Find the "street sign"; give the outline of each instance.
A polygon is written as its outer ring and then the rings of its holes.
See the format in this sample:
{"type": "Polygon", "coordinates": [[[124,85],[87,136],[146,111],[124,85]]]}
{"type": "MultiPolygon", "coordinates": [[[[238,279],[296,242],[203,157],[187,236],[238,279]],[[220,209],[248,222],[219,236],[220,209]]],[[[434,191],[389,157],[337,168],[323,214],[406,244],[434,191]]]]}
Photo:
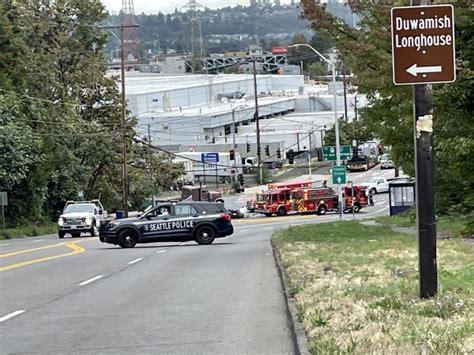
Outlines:
{"type": "MultiPolygon", "coordinates": [[[[323,159],[326,161],[333,161],[337,160],[336,153],[336,147],[334,146],[327,146],[322,148],[323,152],[323,159]]],[[[340,152],[341,160],[349,160],[351,155],[351,147],[348,145],[342,145],[344,146],[340,146],[340,152]]]]}
{"type": "Polygon", "coordinates": [[[201,153],[201,161],[204,163],[215,163],[219,162],[219,153],[201,153]]]}
{"type": "Polygon", "coordinates": [[[8,204],[8,197],[7,192],[0,192],[0,206],[7,206],[8,204]]]}
{"type": "Polygon", "coordinates": [[[332,180],[333,184],[345,184],[346,182],[346,173],[345,166],[340,165],[338,166],[333,166],[332,169],[332,180]]]}
{"type": "Polygon", "coordinates": [[[452,82],[456,80],[454,33],[454,11],[452,5],[440,5],[436,6],[393,7],[391,11],[393,80],[396,85],[408,85],[430,83],[452,82]]]}

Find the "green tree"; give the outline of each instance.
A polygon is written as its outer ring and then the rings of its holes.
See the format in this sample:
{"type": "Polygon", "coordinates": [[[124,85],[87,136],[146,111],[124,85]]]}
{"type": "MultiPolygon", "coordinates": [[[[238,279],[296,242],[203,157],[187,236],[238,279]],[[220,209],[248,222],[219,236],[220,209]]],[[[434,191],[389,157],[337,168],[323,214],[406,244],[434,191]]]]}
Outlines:
{"type": "Polygon", "coordinates": [[[131,190],[134,196],[132,203],[132,208],[143,209],[145,200],[150,198],[170,189],[170,188],[185,171],[183,165],[172,162],[172,157],[160,151],[158,151],[146,142],[139,142],[133,146],[130,174],[132,178],[131,185],[131,190]]]}
{"type": "MultiPolygon", "coordinates": [[[[339,120],[339,136],[341,145],[351,145],[354,140],[358,142],[362,142],[367,141],[373,139],[373,134],[362,121],[355,121],[347,123],[344,120],[342,116],[339,120]]],[[[324,140],[325,145],[335,145],[335,130],[334,125],[331,129],[327,130],[325,135],[324,140]]]]}
{"type": "MultiPolygon", "coordinates": [[[[350,27],[326,11],[325,7],[310,0],[302,0],[303,17],[310,21],[312,28],[324,35],[336,46],[355,75],[352,83],[357,87],[359,92],[367,96],[368,106],[360,110],[362,122],[384,145],[393,147],[391,152],[395,161],[407,174],[414,175],[414,161],[412,95],[410,87],[396,87],[392,82],[391,56],[390,5],[376,2],[356,1],[351,2],[352,9],[357,12],[361,20],[357,29],[350,27]]],[[[463,208],[472,207],[473,195],[472,175],[473,165],[468,157],[474,155],[472,126],[473,68],[473,13],[470,0],[457,1],[455,6],[456,28],[456,40],[458,64],[458,79],[455,84],[434,85],[434,127],[437,207],[440,212],[447,212],[449,206],[457,205],[463,208]]],[[[399,6],[404,1],[398,1],[399,6]]]]}

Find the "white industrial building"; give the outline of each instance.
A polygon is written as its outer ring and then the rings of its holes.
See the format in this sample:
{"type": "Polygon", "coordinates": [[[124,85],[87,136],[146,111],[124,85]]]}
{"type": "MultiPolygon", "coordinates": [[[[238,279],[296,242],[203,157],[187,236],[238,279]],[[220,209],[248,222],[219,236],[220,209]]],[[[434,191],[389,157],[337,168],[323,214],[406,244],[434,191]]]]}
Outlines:
{"type": "MultiPolygon", "coordinates": [[[[162,76],[151,73],[127,73],[126,84],[126,96],[130,113],[138,118],[137,133],[142,137],[149,137],[152,143],[176,151],[180,151],[180,146],[197,146],[205,144],[216,144],[216,148],[232,143],[234,134],[236,143],[240,145],[252,142],[252,152],[256,141],[254,84],[253,75],[198,75],[162,76]]],[[[325,85],[306,85],[302,75],[257,75],[258,106],[262,144],[271,144],[274,150],[277,146],[283,153],[289,149],[301,151],[317,148],[323,144],[323,131],[330,128],[334,123],[334,105],[333,96],[325,85]]],[[[354,116],[354,106],[363,107],[366,99],[360,95],[348,94],[346,99],[349,122],[354,116]]],[[[342,85],[337,85],[336,107],[339,117],[344,116],[344,100],[342,85]]]]}
{"type": "MultiPolygon", "coordinates": [[[[135,116],[152,113],[173,111],[193,106],[202,106],[207,104],[220,103],[224,97],[238,97],[242,95],[254,95],[254,82],[253,75],[223,75],[196,75],[166,76],[138,73],[129,73],[126,78],[126,96],[130,113],[135,116]]],[[[257,87],[259,93],[303,91],[304,79],[302,75],[257,75],[257,87]]]]}

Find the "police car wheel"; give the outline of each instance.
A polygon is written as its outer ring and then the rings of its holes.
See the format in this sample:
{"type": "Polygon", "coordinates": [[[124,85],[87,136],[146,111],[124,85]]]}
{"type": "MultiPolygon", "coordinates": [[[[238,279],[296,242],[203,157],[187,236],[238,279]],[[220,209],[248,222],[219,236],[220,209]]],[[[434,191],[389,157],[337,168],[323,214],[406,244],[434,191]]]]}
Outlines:
{"type": "Polygon", "coordinates": [[[377,194],[377,190],[375,188],[371,188],[370,190],[370,194],[374,195],[377,194]]]}
{"type": "Polygon", "coordinates": [[[125,229],[120,232],[118,236],[118,243],[120,247],[125,248],[134,248],[137,242],[137,238],[136,233],[129,229],[125,229]]]}
{"type": "Polygon", "coordinates": [[[195,234],[195,240],[198,244],[202,245],[206,245],[210,244],[214,241],[215,237],[215,232],[213,228],[208,226],[203,226],[198,229],[195,234]]]}
{"type": "Polygon", "coordinates": [[[65,233],[63,232],[58,232],[58,235],[59,239],[63,239],[65,235],[65,233]]]}

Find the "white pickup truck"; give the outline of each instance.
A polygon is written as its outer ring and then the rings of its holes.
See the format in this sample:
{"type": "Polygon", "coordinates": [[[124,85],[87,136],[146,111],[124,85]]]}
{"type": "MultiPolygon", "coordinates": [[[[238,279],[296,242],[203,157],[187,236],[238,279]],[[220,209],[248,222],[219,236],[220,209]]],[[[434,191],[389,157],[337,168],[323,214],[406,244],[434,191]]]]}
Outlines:
{"type": "Polygon", "coordinates": [[[107,214],[99,200],[92,200],[90,201],[68,201],[65,206],[63,211],[58,220],[58,235],[60,239],[64,238],[65,234],[69,234],[73,237],[79,237],[83,233],[89,233],[93,236],[97,236],[103,219],[107,218],[107,214]]]}
{"type": "Polygon", "coordinates": [[[366,187],[370,194],[375,194],[383,192],[388,192],[389,190],[389,185],[390,179],[386,179],[385,177],[377,176],[372,178],[372,180],[365,182],[360,183],[359,185],[366,187]]]}

